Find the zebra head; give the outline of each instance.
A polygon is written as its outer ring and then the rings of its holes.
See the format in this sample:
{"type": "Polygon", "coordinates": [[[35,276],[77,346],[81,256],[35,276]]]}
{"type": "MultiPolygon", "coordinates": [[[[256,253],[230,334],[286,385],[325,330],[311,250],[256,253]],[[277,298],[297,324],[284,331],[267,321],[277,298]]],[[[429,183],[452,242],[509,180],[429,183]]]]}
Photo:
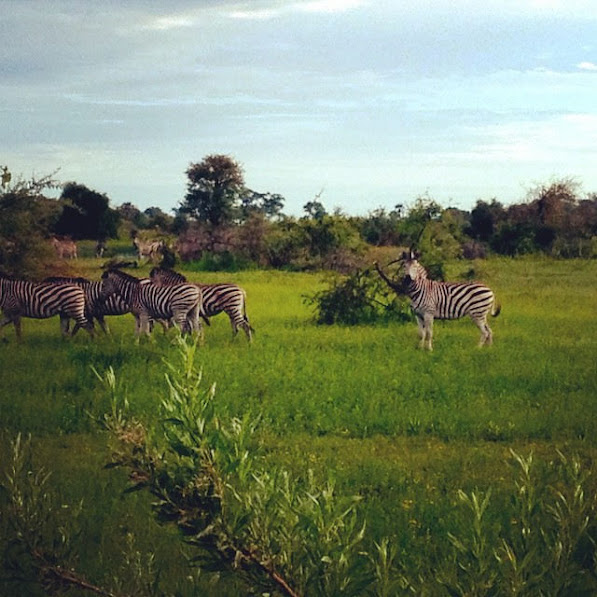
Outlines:
{"type": "Polygon", "coordinates": [[[101,283],[102,281],[100,296],[104,300],[111,295],[120,295],[125,301],[129,302],[132,296],[133,292],[139,285],[139,280],[136,278],[118,270],[106,270],[101,277],[101,283]]]}
{"type": "Polygon", "coordinates": [[[401,271],[404,277],[408,280],[427,279],[427,272],[423,266],[419,263],[418,259],[421,255],[419,253],[411,249],[410,251],[405,251],[399,260],[401,265],[401,271]]]}

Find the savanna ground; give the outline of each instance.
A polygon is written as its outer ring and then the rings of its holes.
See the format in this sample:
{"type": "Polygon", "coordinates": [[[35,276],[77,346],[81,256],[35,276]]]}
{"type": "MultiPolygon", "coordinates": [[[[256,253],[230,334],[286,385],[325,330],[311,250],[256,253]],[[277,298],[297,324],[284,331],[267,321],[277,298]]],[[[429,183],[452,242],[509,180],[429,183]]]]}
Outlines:
{"type": "MultiPolygon", "coordinates": [[[[490,537],[512,522],[508,506],[517,478],[514,452],[546,466],[561,457],[578,458],[588,478],[585,490],[595,500],[597,441],[597,261],[526,258],[450,263],[447,277],[454,280],[474,266],[476,277],[494,288],[503,313],[491,322],[496,342],[490,349],[477,349],[478,331],[469,320],[435,323],[434,353],[420,351],[415,323],[377,326],[316,326],[303,297],[323,288],[322,274],[251,271],[223,274],[182,271],[194,282],[235,281],[247,290],[249,316],[257,334],[250,348],[241,332],[233,342],[227,316],[213,318],[198,360],[207,384],[216,383],[216,406],[223,416],[262,415],[258,436],[267,459],[299,476],[311,471],[317,478],[334,480],[337,492],[361,496],[360,510],[366,520],[366,545],[390,536],[405,566],[417,570],[431,567],[463,524],[458,491],[491,493],[486,522],[490,537]]],[[[122,566],[122,546],[133,533],[140,552],[154,552],[166,579],[186,574],[176,533],[157,525],[150,516],[149,498],[141,493],[122,495],[127,482],[123,472],[103,469],[111,457],[107,438],[97,421],[110,409],[109,396],[94,372],[114,367],[119,391],[129,399],[131,413],[151,425],[158,424],[160,398],[166,391],[164,359],[176,361],[176,345],[158,329],[152,341],[133,342],[133,316],[109,319],[112,335],[91,340],[82,332],[69,341],[60,339],[58,319],[24,322],[24,340],[18,345],[12,329],[4,328],[0,342],[0,474],[3,478],[10,463],[10,443],[17,433],[32,434],[34,466],[52,471],[52,485],[66,505],[83,501],[82,534],[75,540],[80,562],[92,579],[122,566]]],[[[36,594],[33,585],[2,583],[0,593],[11,595],[36,594]]],[[[76,267],[83,276],[99,278],[99,261],[82,258],[76,267]]]]}

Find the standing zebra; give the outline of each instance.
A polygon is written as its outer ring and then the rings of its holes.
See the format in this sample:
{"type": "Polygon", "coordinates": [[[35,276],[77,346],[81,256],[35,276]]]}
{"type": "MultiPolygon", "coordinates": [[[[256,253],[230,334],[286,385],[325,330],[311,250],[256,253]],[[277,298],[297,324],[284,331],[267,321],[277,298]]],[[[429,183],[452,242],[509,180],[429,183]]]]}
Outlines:
{"type": "MultiPolygon", "coordinates": [[[[91,281],[85,278],[79,277],[66,277],[54,276],[43,279],[43,282],[59,284],[75,284],[83,289],[85,297],[85,316],[92,326],[95,320],[97,320],[103,332],[108,333],[108,327],[105,321],[105,316],[123,315],[130,312],[130,306],[119,294],[111,294],[105,297],[102,296],[102,285],[101,281],[91,281]]],[[[74,336],[80,327],[77,322],[71,334],[74,336]]],[[[66,325],[68,330],[69,322],[67,321],[66,325]]]]}
{"type": "Polygon", "coordinates": [[[168,287],[162,287],[145,280],[141,280],[118,270],[108,270],[102,274],[102,296],[106,297],[112,294],[120,295],[129,306],[136,319],[136,337],[143,333],[150,335],[151,320],[172,320],[183,331],[197,331],[201,336],[202,328],[199,318],[202,308],[202,292],[196,285],[184,284],[168,287]]]}
{"type": "Polygon", "coordinates": [[[12,322],[15,328],[17,339],[21,339],[21,317],[41,319],[59,315],[61,322],[61,329],[63,336],[68,335],[68,322],[70,318],[74,319],[79,327],[83,327],[93,336],[92,324],[85,318],[85,298],[83,290],[78,285],[68,284],[59,285],[48,283],[36,283],[0,275],[0,306],[5,314],[0,323],[0,328],[12,322]]]}
{"type": "MultiPolygon", "coordinates": [[[[197,284],[203,295],[203,311],[201,315],[207,325],[210,325],[209,318],[223,312],[227,314],[230,320],[233,332],[233,338],[237,335],[239,327],[243,329],[250,343],[254,330],[250,324],[246,312],[246,292],[239,286],[229,283],[217,283],[215,284],[197,284]]],[[[170,269],[155,267],[150,271],[150,277],[155,284],[165,286],[185,283],[186,279],[183,275],[170,269]]]]}
{"type": "Polygon", "coordinates": [[[433,324],[434,319],[456,319],[469,315],[481,332],[481,336],[479,346],[491,345],[493,337],[492,331],[487,322],[487,315],[497,316],[501,308],[496,302],[493,290],[479,283],[453,283],[439,282],[428,279],[426,270],[418,261],[418,255],[411,251],[404,252],[400,260],[404,281],[400,284],[392,281],[383,272],[376,262],[375,267],[384,281],[397,292],[405,294],[409,297],[418,322],[421,347],[432,350],[433,324]]]}

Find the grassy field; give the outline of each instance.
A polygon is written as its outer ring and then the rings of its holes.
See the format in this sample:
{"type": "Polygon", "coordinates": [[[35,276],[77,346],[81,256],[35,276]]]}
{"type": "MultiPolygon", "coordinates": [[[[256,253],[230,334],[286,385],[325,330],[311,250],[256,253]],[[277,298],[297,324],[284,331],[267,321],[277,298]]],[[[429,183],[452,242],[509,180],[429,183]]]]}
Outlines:
{"type": "MultiPolygon", "coordinates": [[[[491,322],[496,343],[489,349],[477,349],[478,331],[470,321],[436,322],[433,353],[418,350],[416,324],[344,327],[317,327],[303,297],[323,287],[323,275],[256,271],[233,273],[186,273],[194,282],[235,281],[247,290],[249,316],[257,334],[250,348],[241,333],[234,341],[226,315],[214,318],[199,353],[205,380],[216,384],[216,402],[223,417],[261,413],[260,439],[272,461],[301,476],[309,469],[322,478],[333,478],[340,493],[362,496],[361,510],[367,521],[367,544],[391,536],[404,560],[416,568],[433,565],[433,557],[449,543],[449,533],[459,526],[458,491],[492,491],[489,525],[496,534],[509,517],[507,503],[515,485],[511,449],[546,465],[558,458],[557,450],[581,460],[594,501],[597,436],[597,261],[561,261],[529,259],[450,263],[447,277],[456,279],[474,266],[476,277],[494,288],[503,312],[491,322]]],[[[10,442],[18,432],[32,433],[34,465],[52,471],[52,483],[66,503],[84,500],[83,531],[78,543],[81,561],[93,578],[119,565],[119,547],[132,531],[141,550],[151,550],[172,570],[180,570],[176,536],[150,521],[148,500],[142,495],[121,495],[126,483],[122,473],[102,469],[110,457],[106,436],[96,422],[109,408],[109,398],[93,371],[114,367],[119,388],[128,398],[132,413],[152,425],[159,419],[159,400],[166,390],[163,359],[174,359],[177,351],[171,339],[157,329],[152,340],[134,344],[132,316],[109,319],[112,335],[91,340],[82,332],[73,339],[61,340],[58,320],[24,321],[24,340],[18,345],[11,328],[3,328],[0,344],[0,480],[9,466],[10,442]]],[[[78,272],[91,278],[100,277],[97,261],[82,258],[78,272]]],[[[7,583],[6,595],[28,595],[33,587],[7,583]]]]}

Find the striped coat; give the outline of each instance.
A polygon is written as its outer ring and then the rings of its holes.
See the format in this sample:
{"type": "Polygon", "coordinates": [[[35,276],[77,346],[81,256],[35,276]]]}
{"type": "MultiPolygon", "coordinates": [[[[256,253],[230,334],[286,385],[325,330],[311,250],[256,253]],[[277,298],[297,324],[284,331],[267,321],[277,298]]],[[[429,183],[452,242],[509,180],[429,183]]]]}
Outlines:
{"type": "Polygon", "coordinates": [[[102,296],[106,297],[112,294],[117,294],[130,305],[130,309],[136,319],[136,335],[143,333],[149,335],[152,320],[172,320],[183,332],[194,331],[202,334],[202,329],[199,318],[202,306],[202,292],[197,286],[190,284],[185,284],[169,287],[162,287],[145,280],[141,280],[118,270],[110,270],[103,273],[102,278],[102,296]]]}
{"type": "MultiPolygon", "coordinates": [[[[59,284],[75,284],[83,289],[85,296],[85,315],[87,320],[93,325],[94,320],[97,320],[103,332],[108,333],[108,327],[105,321],[105,316],[110,316],[123,315],[130,312],[130,306],[120,295],[112,294],[106,297],[102,297],[102,285],[101,281],[91,281],[85,278],[79,277],[65,277],[55,276],[44,279],[44,282],[59,284]]],[[[77,332],[80,326],[76,324],[72,332],[73,335],[77,332]]]]}
{"type": "Polygon", "coordinates": [[[432,350],[433,324],[434,319],[457,319],[469,315],[481,332],[479,346],[492,345],[493,333],[487,322],[488,315],[497,316],[500,310],[492,290],[486,286],[478,283],[467,283],[439,282],[428,279],[426,271],[413,252],[404,253],[400,260],[404,279],[402,283],[398,284],[389,279],[376,263],[377,269],[383,279],[396,291],[407,295],[411,301],[412,308],[417,318],[421,347],[432,350]]]}
{"type": "Polygon", "coordinates": [[[0,327],[13,322],[18,340],[22,337],[21,322],[22,317],[41,319],[48,318],[56,315],[60,315],[62,335],[68,335],[68,322],[72,317],[79,327],[83,327],[93,336],[92,326],[85,316],[85,298],[83,290],[78,285],[68,284],[59,285],[48,283],[37,283],[8,277],[0,275],[0,305],[5,316],[0,321],[0,327]]]}
{"type": "MultiPolygon", "coordinates": [[[[246,311],[246,292],[236,284],[228,283],[218,283],[216,284],[197,284],[203,294],[203,308],[202,317],[209,326],[209,318],[223,312],[227,314],[231,322],[233,337],[237,335],[239,328],[243,329],[250,343],[254,330],[250,324],[246,311]]],[[[186,279],[183,275],[170,269],[155,267],[150,271],[150,277],[155,284],[166,286],[185,283],[186,279]]]]}

